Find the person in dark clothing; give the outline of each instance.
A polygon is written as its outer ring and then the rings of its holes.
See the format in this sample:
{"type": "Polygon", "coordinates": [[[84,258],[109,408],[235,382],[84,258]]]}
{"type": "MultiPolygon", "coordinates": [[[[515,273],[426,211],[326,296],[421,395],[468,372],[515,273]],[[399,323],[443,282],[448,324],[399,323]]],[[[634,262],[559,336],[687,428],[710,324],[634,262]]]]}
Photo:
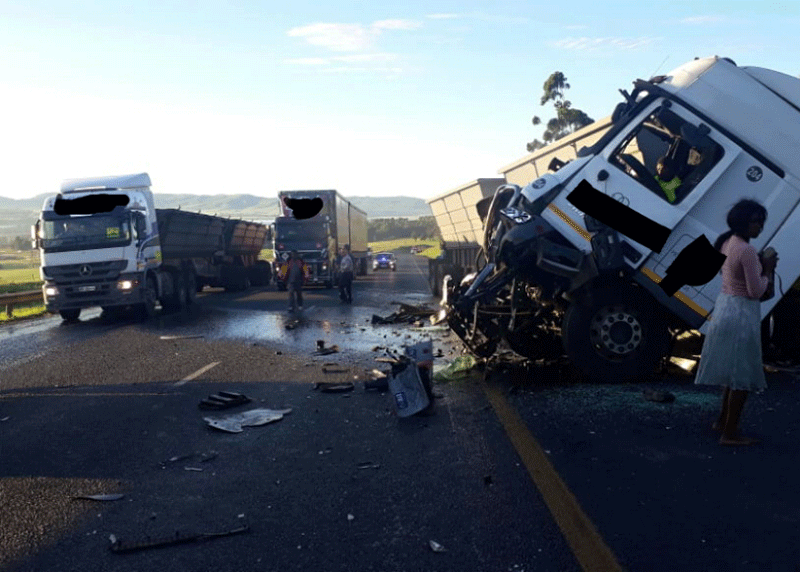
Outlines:
{"type": "Polygon", "coordinates": [[[354,267],[352,258],[350,252],[349,245],[343,245],[341,258],[339,267],[340,275],[339,281],[340,293],[340,298],[342,302],[348,303],[352,303],[352,292],[353,270],[354,267]]]}
{"type": "Polygon", "coordinates": [[[294,311],[295,309],[302,310],[302,291],[304,280],[303,260],[297,251],[292,251],[290,260],[289,261],[286,281],[289,294],[289,311],[294,311]]]}

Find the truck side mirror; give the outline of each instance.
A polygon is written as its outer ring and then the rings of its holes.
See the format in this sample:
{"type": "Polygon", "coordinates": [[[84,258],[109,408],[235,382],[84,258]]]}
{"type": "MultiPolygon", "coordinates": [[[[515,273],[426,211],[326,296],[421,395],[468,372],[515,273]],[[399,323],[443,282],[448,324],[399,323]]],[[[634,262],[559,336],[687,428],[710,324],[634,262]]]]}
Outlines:
{"type": "Polygon", "coordinates": [[[33,249],[38,249],[39,245],[39,229],[40,221],[37,220],[35,224],[31,226],[31,241],[32,239],[31,245],[33,249]]]}

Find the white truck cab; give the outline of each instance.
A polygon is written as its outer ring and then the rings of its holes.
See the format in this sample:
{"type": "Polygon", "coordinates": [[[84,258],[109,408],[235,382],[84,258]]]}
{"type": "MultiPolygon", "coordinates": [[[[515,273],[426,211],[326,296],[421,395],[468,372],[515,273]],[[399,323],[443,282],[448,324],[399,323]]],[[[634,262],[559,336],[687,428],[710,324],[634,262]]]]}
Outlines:
{"type": "MultiPolygon", "coordinates": [[[[800,277],[800,250],[796,243],[800,228],[800,165],[796,159],[800,144],[800,79],[764,68],[740,67],[727,58],[711,57],[689,62],[664,75],[634,82],[634,89],[614,111],[611,127],[597,143],[580,151],[576,159],[522,187],[514,185],[499,186],[486,217],[485,249],[490,263],[462,289],[461,313],[472,318],[472,331],[463,319],[460,328],[475,340],[496,337],[509,325],[484,322],[484,337],[476,336],[481,324],[479,305],[487,301],[482,284],[501,284],[498,275],[526,260],[517,280],[543,290],[563,313],[560,336],[572,362],[591,375],[621,379],[639,377],[667,352],[670,328],[691,328],[706,331],[721,284],[720,260],[710,244],[727,229],[726,214],[740,198],[753,198],[767,209],[768,217],[762,234],[751,242],[759,252],[769,245],[781,254],[776,276],[788,288],[800,277]],[[674,291],[666,286],[679,276],[674,291]]],[[[762,316],[770,312],[781,296],[762,303],[762,316]]],[[[518,349],[526,344],[519,339],[511,343],[518,349]]],[[[488,354],[493,345],[476,346],[488,354]]]]}
{"type": "Polygon", "coordinates": [[[155,209],[150,179],[146,173],[131,175],[64,180],[59,194],[44,200],[40,219],[33,228],[34,239],[41,256],[40,275],[42,280],[46,308],[52,312],[60,312],[65,319],[76,319],[82,308],[93,306],[110,307],[144,302],[144,289],[139,287],[146,269],[157,267],[161,258],[155,209]]]}

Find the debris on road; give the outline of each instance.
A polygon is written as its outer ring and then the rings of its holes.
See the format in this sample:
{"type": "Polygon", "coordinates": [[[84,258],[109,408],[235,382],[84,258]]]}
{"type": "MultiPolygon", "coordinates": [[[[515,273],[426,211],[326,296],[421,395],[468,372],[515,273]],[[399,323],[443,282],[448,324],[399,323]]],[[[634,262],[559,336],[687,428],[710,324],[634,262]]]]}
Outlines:
{"type": "Polygon", "coordinates": [[[434,369],[433,379],[437,381],[453,381],[462,379],[468,376],[470,371],[478,365],[478,362],[474,356],[470,355],[464,355],[456,358],[448,365],[440,369],[434,369]]]}
{"type": "Polygon", "coordinates": [[[375,462],[367,461],[365,462],[358,463],[357,467],[362,470],[365,469],[378,469],[380,468],[380,464],[375,462]]]}
{"type": "Polygon", "coordinates": [[[645,388],[643,391],[643,395],[644,399],[654,402],[663,403],[670,403],[675,401],[675,395],[669,392],[650,389],[651,388],[645,388]]]}
{"type": "Polygon", "coordinates": [[[350,369],[345,367],[341,367],[336,365],[328,366],[330,365],[323,365],[322,369],[323,373],[349,373],[350,369]]]}
{"type": "Polygon", "coordinates": [[[193,339],[197,339],[204,338],[204,335],[164,335],[160,336],[160,340],[172,340],[193,339]]]}
{"type": "Polygon", "coordinates": [[[383,317],[373,314],[371,322],[374,325],[392,324],[401,323],[412,323],[417,321],[419,317],[428,317],[436,312],[432,309],[425,305],[416,306],[398,302],[392,303],[400,306],[399,310],[385,317],[383,317]]]}
{"type": "Polygon", "coordinates": [[[124,498],[124,494],[115,493],[117,494],[104,494],[82,495],[73,497],[74,500],[82,499],[80,500],[91,500],[103,502],[115,501],[124,498]]]}
{"type": "Polygon", "coordinates": [[[317,390],[328,393],[341,393],[351,391],[354,389],[354,384],[351,382],[345,382],[341,383],[333,382],[318,382],[314,384],[314,389],[317,390]]]}
{"type": "Polygon", "coordinates": [[[371,378],[364,382],[365,390],[378,390],[383,391],[388,390],[388,374],[374,368],[369,374],[371,378]]]}
{"type": "Polygon", "coordinates": [[[312,355],[319,355],[321,356],[328,355],[339,352],[339,348],[337,344],[329,347],[324,347],[312,353],[312,355]]]}
{"type": "Polygon", "coordinates": [[[429,545],[432,551],[438,553],[445,552],[446,550],[442,545],[437,542],[433,540],[429,540],[429,545]]]}
{"type": "Polygon", "coordinates": [[[395,410],[398,416],[403,417],[411,416],[428,408],[431,403],[426,389],[420,376],[420,369],[413,360],[406,358],[392,366],[392,374],[388,381],[388,386],[394,398],[395,410]]]}
{"type": "Polygon", "coordinates": [[[239,393],[225,391],[221,391],[216,394],[208,396],[208,398],[201,401],[198,406],[200,409],[209,410],[220,410],[227,409],[251,402],[251,399],[239,393]]]}
{"type": "Polygon", "coordinates": [[[242,432],[244,427],[259,426],[281,420],[286,414],[291,413],[291,409],[274,410],[270,409],[255,409],[223,417],[204,417],[203,420],[212,428],[231,433],[238,433],[242,432]]]}
{"type": "Polygon", "coordinates": [[[187,534],[183,534],[176,532],[174,536],[166,536],[161,538],[151,539],[148,536],[147,540],[136,542],[125,542],[117,538],[115,535],[111,534],[109,538],[111,542],[110,551],[117,553],[122,553],[186,543],[213,539],[243,533],[249,531],[249,526],[245,525],[238,528],[222,532],[218,532],[187,534]]]}

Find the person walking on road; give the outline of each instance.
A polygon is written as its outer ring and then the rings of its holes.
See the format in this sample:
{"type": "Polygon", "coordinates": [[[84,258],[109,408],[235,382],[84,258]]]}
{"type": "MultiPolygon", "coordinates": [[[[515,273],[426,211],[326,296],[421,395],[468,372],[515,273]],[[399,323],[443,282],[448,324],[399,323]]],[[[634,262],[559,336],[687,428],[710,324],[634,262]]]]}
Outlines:
{"type": "Polygon", "coordinates": [[[304,280],[304,264],[302,259],[297,251],[292,251],[290,260],[289,260],[286,280],[289,294],[289,311],[302,310],[303,308],[302,292],[304,280]]]}
{"type": "Polygon", "coordinates": [[[743,199],[734,205],[727,215],[729,230],[719,236],[714,246],[726,256],[721,270],[722,288],[716,300],[710,325],[704,341],[695,384],[718,385],[723,387],[721,410],[718,420],[711,427],[721,432],[720,445],[750,445],[759,441],[740,435],[738,425],[743,407],[750,392],[764,389],[766,385],[762,359],[760,299],[773,284],[777,254],[761,258],[749,241],[761,233],[767,217],[767,210],[755,200],[743,199]]]}
{"type": "Polygon", "coordinates": [[[344,245],[341,251],[339,287],[340,287],[340,298],[342,302],[348,303],[352,303],[352,293],[353,271],[354,266],[352,256],[351,258],[349,245],[344,245]]]}

